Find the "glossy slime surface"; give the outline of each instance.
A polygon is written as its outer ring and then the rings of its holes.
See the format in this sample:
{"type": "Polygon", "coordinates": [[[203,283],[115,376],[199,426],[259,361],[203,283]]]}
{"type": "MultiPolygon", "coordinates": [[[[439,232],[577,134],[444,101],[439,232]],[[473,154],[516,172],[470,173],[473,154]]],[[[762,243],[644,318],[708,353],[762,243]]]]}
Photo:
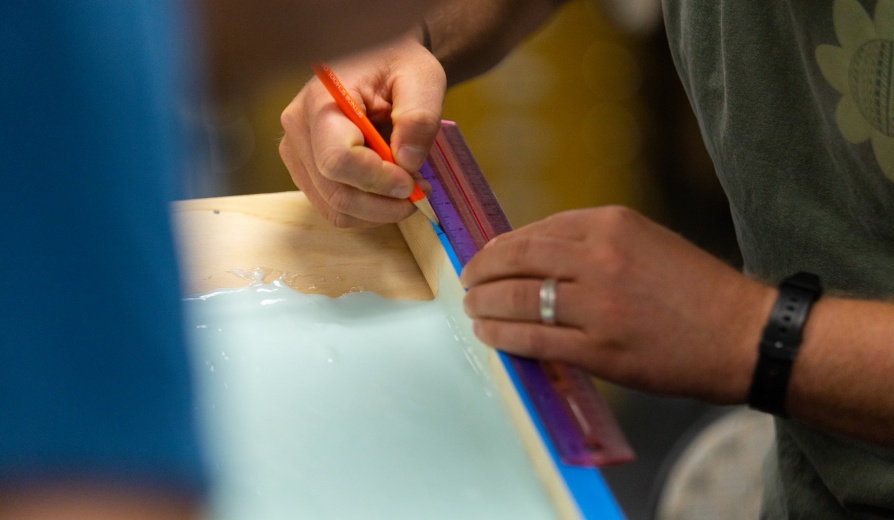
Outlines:
{"type": "Polygon", "coordinates": [[[461,288],[443,288],[434,301],[389,300],[366,292],[349,293],[339,298],[300,293],[279,282],[210,293],[185,300],[199,373],[200,410],[213,464],[212,517],[217,520],[280,519],[549,519],[557,517],[489,374],[486,348],[474,341],[469,320],[450,311],[460,308],[461,288]]]}

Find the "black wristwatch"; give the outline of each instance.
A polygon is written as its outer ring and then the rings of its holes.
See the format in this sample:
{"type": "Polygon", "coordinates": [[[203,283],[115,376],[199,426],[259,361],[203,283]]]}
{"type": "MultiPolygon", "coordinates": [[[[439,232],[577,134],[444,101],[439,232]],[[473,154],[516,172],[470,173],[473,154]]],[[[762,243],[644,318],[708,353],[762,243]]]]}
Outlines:
{"type": "Polygon", "coordinates": [[[749,407],[785,418],[785,403],[788,385],[793,363],[801,345],[804,325],[814,302],[819,299],[823,292],[819,277],[812,273],[800,272],[783,280],[779,287],[779,294],[763,332],[759,347],[759,357],[754,373],[748,400],[749,407]]]}

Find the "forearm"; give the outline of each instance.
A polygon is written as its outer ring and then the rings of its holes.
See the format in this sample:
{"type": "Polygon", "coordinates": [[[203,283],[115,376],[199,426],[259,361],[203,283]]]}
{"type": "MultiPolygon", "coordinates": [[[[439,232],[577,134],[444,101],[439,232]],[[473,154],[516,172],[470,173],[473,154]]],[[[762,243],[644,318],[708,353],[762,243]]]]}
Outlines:
{"type": "Polygon", "coordinates": [[[433,52],[445,68],[449,85],[454,85],[484,72],[494,66],[528,35],[542,25],[565,0],[449,0],[425,16],[433,52]]]}
{"type": "Polygon", "coordinates": [[[50,484],[40,487],[9,489],[0,491],[0,520],[42,520],[47,519],[64,520],[197,520],[202,517],[201,503],[194,497],[148,488],[142,489],[83,482],[64,484],[50,484]]]}
{"type": "Polygon", "coordinates": [[[312,61],[331,59],[375,46],[413,28],[424,13],[439,4],[441,0],[380,0],[362,2],[358,0],[327,0],[316,2],[297,2],[293,0],[265,0],[252,2],[244,0],[197,0],[191,3],[200,11],[196,16],[205,32],[207,56],[211,82],[219,96],[226,97],[239,93],[247,80],[255,80],[259,76],[285,70],[305,70],[312,61]]]}
{"type": "Polygon", "coordinates": [[[828,297],[819,300],[812,311],[804,332],[804,341],[794,364],[787,397],[787,409],[790,415],[805,422],[876,443],[894,446],[894,345],[894,304],[861,300],[852,300],[828,297]]]}

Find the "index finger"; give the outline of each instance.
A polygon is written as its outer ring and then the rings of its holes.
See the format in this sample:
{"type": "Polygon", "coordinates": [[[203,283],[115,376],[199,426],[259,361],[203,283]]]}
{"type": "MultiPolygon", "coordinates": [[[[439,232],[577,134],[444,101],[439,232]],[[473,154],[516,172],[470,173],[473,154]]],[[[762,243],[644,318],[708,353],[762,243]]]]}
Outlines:
{"type": "Polygon", "coordinates": [[[467,287],[502,279],[517,278],[555,278],[565,280],[573,280],[576,276],[578,265],[585,254],[584,246],[581,242],[550,237],[534,236],[529,237],[507,234],[493,245],[479,251],[466,265],[461,274],[461,282],[467,287]]]}
{"type": "Polygon", "coordinates": [[[315,166],[320,174],[330,180],[351,186],[366,192],[396,198],[407,198],[413,191],[413,179],[408,173],[396,165],[385,161],[374,151],[364,146],[364,139],[362,133],[341,111],[333,101],[320,108],[318,116],[310,120],[310,136],[315,166]]]}

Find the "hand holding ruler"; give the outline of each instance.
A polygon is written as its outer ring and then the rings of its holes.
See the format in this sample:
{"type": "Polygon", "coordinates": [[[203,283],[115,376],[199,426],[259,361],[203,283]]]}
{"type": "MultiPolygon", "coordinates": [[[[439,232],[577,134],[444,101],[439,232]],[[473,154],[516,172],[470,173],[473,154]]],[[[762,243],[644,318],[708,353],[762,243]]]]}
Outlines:
{"type": "MultiPolygon", "coordinates": [[[[609,409],[586,373],[577,368],[557,363],[540,362],[512,355],[507,355],[523,384],[563,461],[571,465],[596,467],[627,462],[633,459],[633,453],[609,409]]],[[[434,188],[430,201],[462,267],[493,237],[511,230],[511,226],[455,123],[445,120],[421,174],[434,188]]]]}
{"type": "MultiPolygon", "coordinates": [[[[577,368],[558,363],[542,362],[501,352],[500,357],[514,375],[514,381],[526,404],[536,412],[536,422],[547,434],[559,459],[559,465],[574,474],[574,468],[590,468],[632,461],[634,454],[605,401],[597,391],[589,375],[577,368]]],[[[511,226],[455,123],[443,120],[441,130],[420,173],[433,186],[430,201],[459,264],[455,266],[458,272],[491,238],[511,230],[511,226]]]]}

